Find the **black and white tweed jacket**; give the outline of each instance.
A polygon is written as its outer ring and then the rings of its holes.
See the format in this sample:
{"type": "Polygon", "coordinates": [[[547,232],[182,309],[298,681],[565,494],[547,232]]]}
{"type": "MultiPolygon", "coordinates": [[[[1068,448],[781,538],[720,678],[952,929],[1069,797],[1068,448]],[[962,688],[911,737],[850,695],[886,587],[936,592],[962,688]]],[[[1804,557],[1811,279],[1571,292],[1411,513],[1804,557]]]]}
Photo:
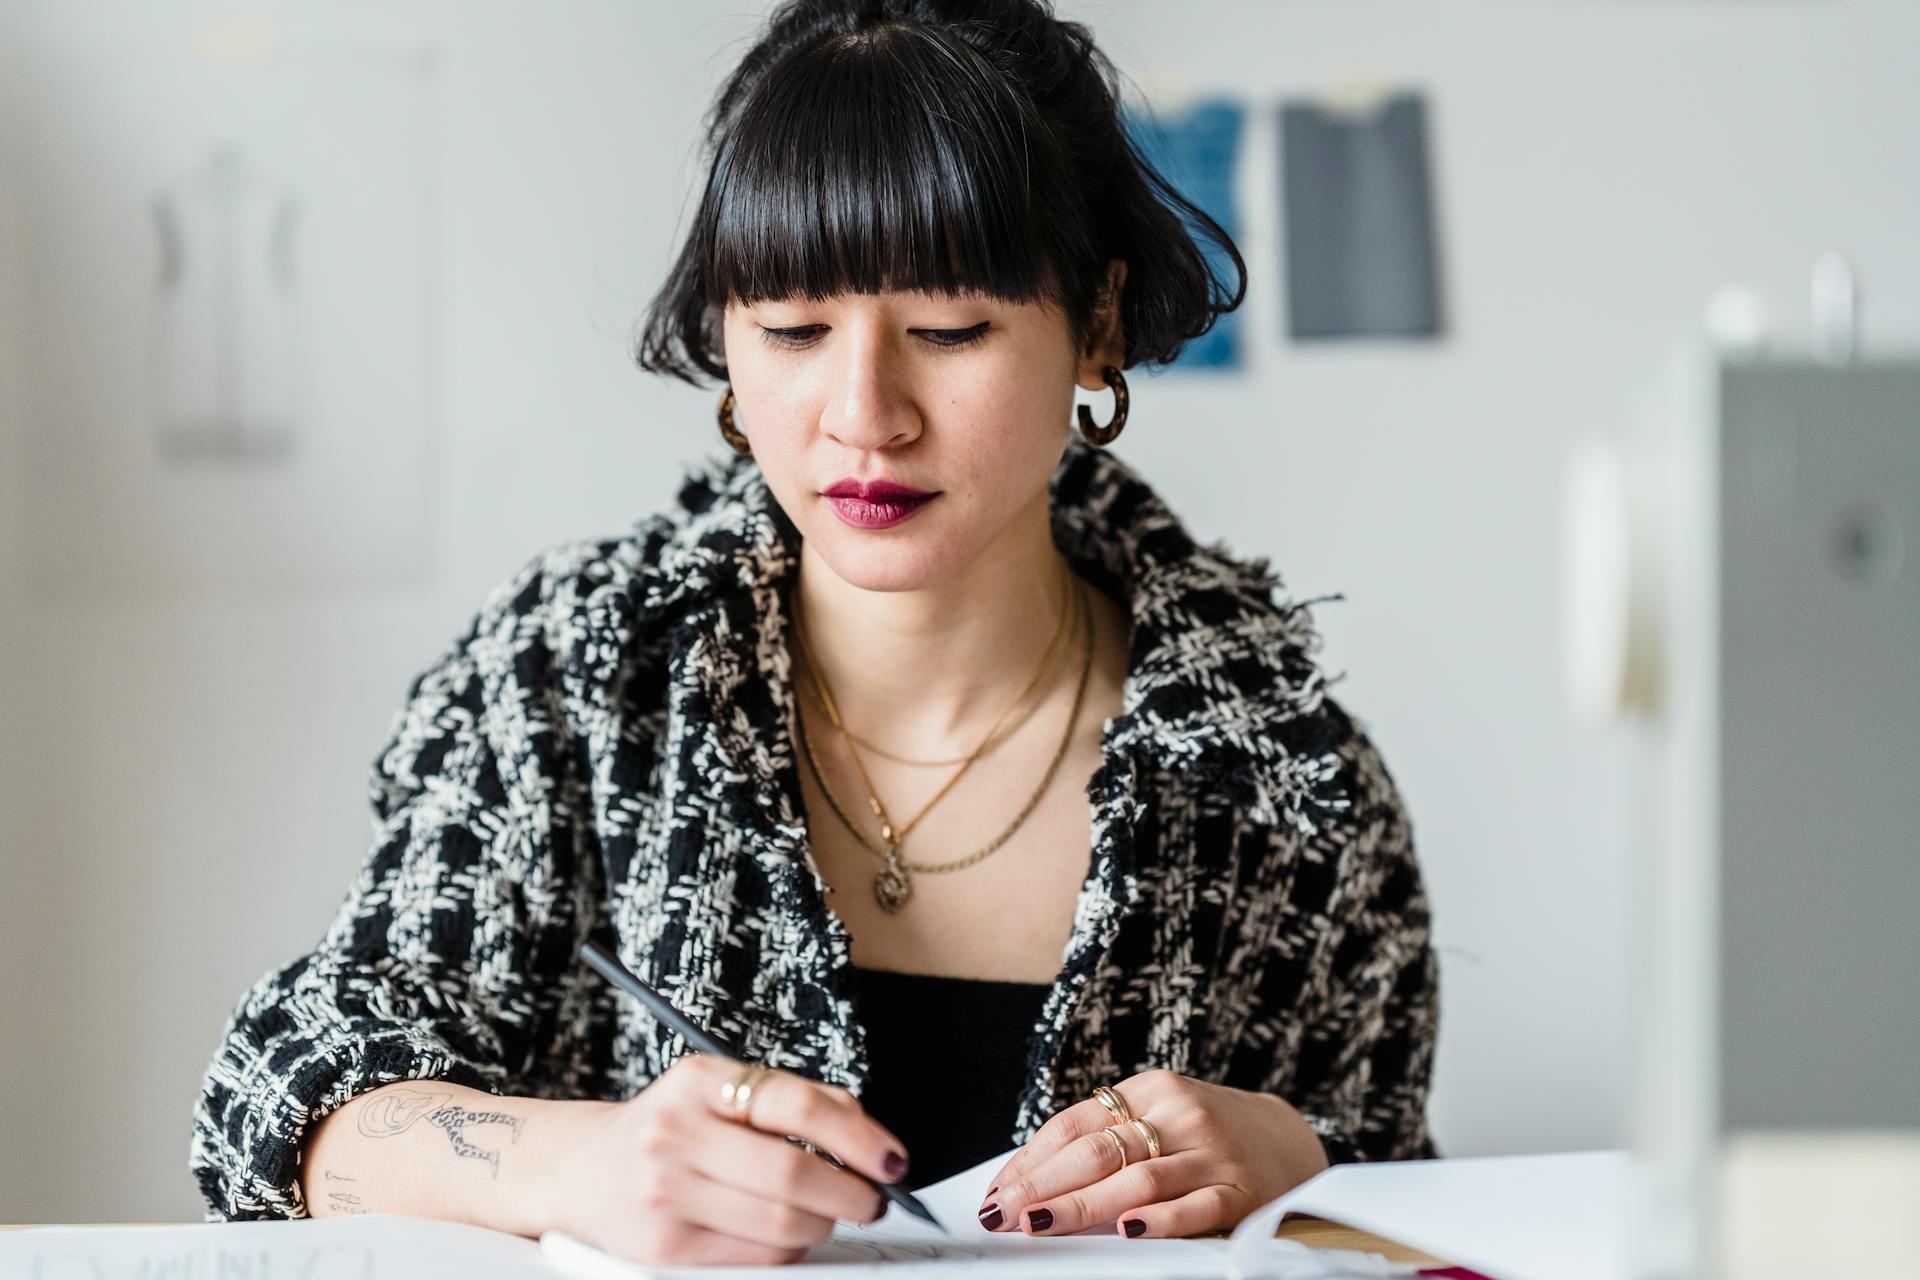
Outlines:
{"type": "MultiPolygon", "coordinates": [[[[359,1092],[399,1079],[438,1078],[513,1096],[625,1099],[659,1076],[688,1046],[576,962],[590,936],[749,1057],[862,1092],[865,1041],[848,996],[849,942],[809,860],[782,609],[800,538],[750,459],[734,455],[689,467],[674,509],[642,519],[622,537],[561,544],[534,557],[489,595],[468,628],[415,680],[371,771],[373,846],[327,933],[313,950],[257,981],[235,1008],[196,1103],[189,1161],[213,1220],[303,1217],[298,1145],[313,1122],[359,1092]]],[[[1099,1084],[1156,1067],[1286,1098],[1305,1114],[1337,1161],[1432,1157],[1425,1112],[1437,1026],[1437,973],[1425,894],[1401,797],[1363,727],[1330,696],[1307,606],[1275,597],[1279,577],[1196,541],[1134,470],[1075,435],[1051,482],[1054,541],[1081,574],[1130,608],[1133,632],[1121,714],[1105,723],[1103,763],[1085,784],[1092,816],[1090,859],[1060,971],[1033,1032],[1010,1147],[1099,1084]]]]}

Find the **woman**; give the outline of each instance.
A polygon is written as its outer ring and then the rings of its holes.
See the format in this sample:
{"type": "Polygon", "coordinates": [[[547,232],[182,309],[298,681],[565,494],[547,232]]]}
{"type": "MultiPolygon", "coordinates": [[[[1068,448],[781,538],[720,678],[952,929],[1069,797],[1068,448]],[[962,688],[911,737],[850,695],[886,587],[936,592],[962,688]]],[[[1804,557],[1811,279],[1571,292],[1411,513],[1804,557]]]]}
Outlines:
{"type": "Polygon", "coordinates": [[[733,454],[689,471],[676,505],[620,537],[549,548],[495,590],[468,629],[417,680],[371,778],[379,838],[321,945],[247,992],[207,1073],[191,1159],[214,1219],[409,1211],[530,1234],[558,1226],[638,1261],[776,1263],[881,1208],[866,1183],[784,1139],[797,1135],[874,1178],[918,1186],[1013,1149],[980,1213],[983,1230],[1171,1236],[1218,1230],[1334,1161],[1432,1156],[1424,1115],[1437,1015],[1427,907],[1398,792],[1364,730],[1328,694],[1305,607],[1275,602],[1277,577],[1194,541],[1139,476],[1104,449],[1129,419],[1125,368],[1167,361],[1244,295],[1244,268],[1222,230],[1167,187],[1125,140],[1111,71],[1084,30],[1029,0],[786,3],[721,91],[709,123],[712,165],[697,219],[639,345],[648,370],[729,381],[717,423],[733,454]],[[591,937],[764,1069],[699,1054],[576,963],[591,937]],[[1241,277],[1230,297],[1206,268],[1187,221],[1227,248],[1241,277]],[[1070,428],[1074,386],[1114,390],[1111,416],[1070,428]]]}

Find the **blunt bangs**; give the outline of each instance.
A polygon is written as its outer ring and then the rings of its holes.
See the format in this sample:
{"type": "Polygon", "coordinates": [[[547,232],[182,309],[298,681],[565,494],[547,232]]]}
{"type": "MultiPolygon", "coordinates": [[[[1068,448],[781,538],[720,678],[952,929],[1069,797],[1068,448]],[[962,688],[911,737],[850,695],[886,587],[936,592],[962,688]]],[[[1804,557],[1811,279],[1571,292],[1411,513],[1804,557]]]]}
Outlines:
{"type": "Polygon", "coordinates": [[[975,50],[937,28],[889,24],[854,33],[836,33],[793,51],[740,107],[715,161],[695,231],[705,243],[703,293],[717,304],[903,290],[1065,304],[1058,283],[1094,261],[1091,243],[1059,243],[1059,233],[1086,223],[1051,132],[975,50]]]}
{"type": "Polygon", "coordinates": [[[1096,321],[1114,307],[1122,340],[1121,367],[1166,363],[1245,297],[1248,273],[1227,231],[1159,174],[1129,138],[1120,115],[1120,77],[1084,25],[1055,17],[1048,0],[779,0],[761,37],[726,80],[706,118],[707,175],[684,241],[642,322],[634,354],[639,367],[689,382],[727,381],[723,316],[728,303],[902,292],[1055,305],[1076,351],[1086,352],[1096,321]],[[1216,243],[1232,268],[1216,272],[1195,235],[1216,243]],[[1109,296],[1115,261],[1127,265],[1118,296],[1109,296]]]}

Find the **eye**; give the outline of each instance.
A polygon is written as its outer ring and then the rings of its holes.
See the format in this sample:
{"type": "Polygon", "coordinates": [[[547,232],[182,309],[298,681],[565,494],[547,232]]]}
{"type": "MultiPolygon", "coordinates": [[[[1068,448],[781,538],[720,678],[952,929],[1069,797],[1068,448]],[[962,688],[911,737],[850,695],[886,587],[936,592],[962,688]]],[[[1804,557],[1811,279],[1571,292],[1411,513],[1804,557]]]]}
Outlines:
{"type": "MultiPolygon", "coordinates": [[[[811,325],[786,328],[759,327],[766,345],[781,349],[800,349],[813,345],[824,325],[811,325]]],[[[983,322],[965,329],[931,329],[913,331],[925,336],[931,345],[945,349],[956,349],[972,345],[983,340],[991,322],[983,322]]]]}
{"type": "Polygon", "coordinates": [[[811,344],[815,332],[825,326],[814,325],[791,328],[769,328],[761,325],[762,336],[767,345],[777,348],[801,348],[811,344]]]}
{"type": "Polygon", "coordinates": [[[984,322],[966,329],[954,330],[927,330],[919,331],[929,336],[934,345],[950,349],[968,346],[983,340],[986,332],[990,326],[990,322],[984,322]]]}

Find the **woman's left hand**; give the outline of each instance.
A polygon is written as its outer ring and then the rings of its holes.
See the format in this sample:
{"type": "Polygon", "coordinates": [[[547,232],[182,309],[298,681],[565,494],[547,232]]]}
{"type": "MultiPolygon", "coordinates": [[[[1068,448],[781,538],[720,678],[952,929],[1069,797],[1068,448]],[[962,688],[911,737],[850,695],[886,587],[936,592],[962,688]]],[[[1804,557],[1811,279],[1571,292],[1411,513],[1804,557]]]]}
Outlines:
{"type": "Polygon", "coordinates": [[[1059,1236],[1113,1221],[1116,1233],[1138,1237],[1176,1237],[1229,1229],[1257,1208],[1329,1166],[1319,1138],[1298,1111],[1279,1097],[1221,1086],[1162,1069],[1131,1076],[1114,1087],[1133,1116],[1144,1118],[1159,1137],[1161,1155],[1150,1159],[1146,1138],[1137,1126],[1119,1122],[1097,1097],[1088,1097],[1053,1116],[1002,1168],[979,1211],[986,1229],[1059,1236]],[[1110,1127],[1127,1149],[1124,1169],[1112,1141],[1101,1133],[1110,1127]]]}

